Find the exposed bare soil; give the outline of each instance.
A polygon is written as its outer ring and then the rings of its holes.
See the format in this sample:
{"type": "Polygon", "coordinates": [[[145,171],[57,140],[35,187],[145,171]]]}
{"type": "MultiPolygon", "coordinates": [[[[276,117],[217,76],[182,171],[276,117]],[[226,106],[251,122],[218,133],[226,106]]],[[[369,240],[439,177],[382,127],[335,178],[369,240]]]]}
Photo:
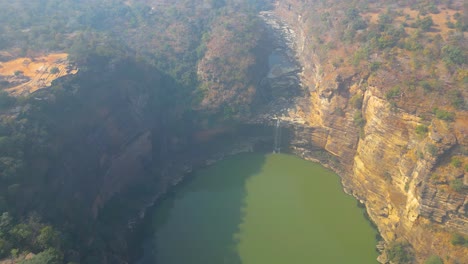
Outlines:
{"type": "Polygon", "coordinates": [[[14,96],[26,95],[43,88],[49,87],[54,80],[60,77],[77,73],[79,70],[71,65],[67,58],[69,54],[63,53],[55,53],[33,58],[19,58],[4,62],[0,62],[0,89],[6,91],[14,96]]]}

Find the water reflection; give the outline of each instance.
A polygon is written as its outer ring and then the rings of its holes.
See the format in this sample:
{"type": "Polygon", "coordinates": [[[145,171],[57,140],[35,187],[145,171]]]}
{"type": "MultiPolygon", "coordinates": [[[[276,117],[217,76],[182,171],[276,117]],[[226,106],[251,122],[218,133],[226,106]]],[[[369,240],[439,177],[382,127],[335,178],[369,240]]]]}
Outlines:
{"type": "Polygon", "coordinates": [[[362,208],[357,208],[355,200],[343,193],[337,175],[317,164],[304,161],[290,155],[278,154],[261,155],[257,154],[244,154],[227,159],[201,171],[164,201],[154,212],[153,229],[148,232],[154,235],[145,244],[145,255],[138,264],[205,264],[209,263],[250,264],[279,264],[326,263],[375,264],[377,255],[375,251],[375,232],[362,215],[362,208]]]}
{"type": "Polygon", "coordinates": [[[234,157],[227,162],[217,163],[202,173],[203,177],[195,177],[175,191],[172,197],[168,197],[157,209],[154,216],[152,233],[155,235],[145,243],[143,258],[137,263],[144,264],[160,263],[164,264],[213,263],[240,264],[241,260],[236,249],[237,242],[234,235],[239,232],[240,223],[243,218],[242,211],[245,194],[245,188],[246,181],[250,176],[258,174],[264,161],[264,155],[243,155],[234,157]],[[244,166],[236,166],[240,164],[244,166]]]}

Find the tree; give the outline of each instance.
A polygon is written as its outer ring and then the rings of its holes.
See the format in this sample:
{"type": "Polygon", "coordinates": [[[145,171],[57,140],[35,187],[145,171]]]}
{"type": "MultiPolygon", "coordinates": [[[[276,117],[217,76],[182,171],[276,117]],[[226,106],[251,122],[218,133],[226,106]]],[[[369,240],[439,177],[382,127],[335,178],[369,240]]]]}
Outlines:
{"type": "Polygon", "coordinates": [[[400,264],[413,263],[413,254],[411,250],[411,246],[408,243],[404,242],[395,242],[391,244],[387,250],[387,254],[390,261],[400,264]]]}
{"type": "Polygon", "coordinates": [[[36,237],[36,242],[40,248],[45,249],[53,247],[58,247],[58,246],[60,242],[60,236],[59,232],[55,231],[53,227],[51,226],[45,226],[40,230],[40,234],[36,237]]]}
{"type": "Polygon", "coordinates": [[[457,192],[461,192],[464,188],[464,185],[462,180],[460,179],[455,179],[450,182],[450,186],[453,190],[457,192]]]}
{"type": "Polygon", "coordinates": [[[0,91],[0,110],[2,110],[11,107],[16,101],[17,100],[13,97],[9,96],[8,92],[0,91]]]}
{"type": "Polygon", "coordinates": [[[415,128],[417,134],[422,136],[426,134],[428,131],[428,127],[424,125],[420,125],[416,126],[416,130],[415,128]]]}
{"type": "Polygon", "coordinates": [[[455,113],[454,112],[446,111],[441,109],[435,108],[434,111],[436,118],[447,121],[454,121],[455,117],[455,113]]]}
{"type": "Polygon", "coordinates": [[[363,100],[362,95],[358,94],[355,94],[355,95],[351,97],[350,102],[351,105],[356,109],[360,109],[362,106],[363,100]]]}
{"type": "Polygon", "coordinates": [[[9,233],[16,245],[18,245],[22,247],[25,247],[31,244],[31,242],[33,239],[33,231],[30,226],[24,223],[20,223],[15,226],[11,229],[9,233]]]}
{"type": "Polygon", "coordinates": [[[468,239],[467,239],[462,235],[457,233],[453,233],[455,234],[452,234],[451,241],[452,245],[457,245],[455,246],[461,245],[465,245],[465,247],[468,243],[468,239]]]}
{"type": "Polygon", "coordinates": [[[428,16],[422,19],[423,20],[418,21],[419,27],[424,31],[429,31],[430,29],[434,24],[431,16],[428,16]]]}
{"type": "Polygon", "coordinates": [[[7,256],[10,252],[12,246],[10,242],[4,239],[0,236],[0,259],[7,256]]]}
{"type": "Polygon", "coordinates": [[[61,253],[54,249],[48,249],[38,254],[32,258],[28,260],[24,260],[19,262],[19,264],[46,264],[44,263],[51,264],[61,264],[63,260],[63,257],[61,253]]]}
{"type": "Polygon", "coordinates": [[[346,18],[343,22],[346,24],[350,24],[352,29],[355,30],[359,30],[364,29],[367,27],[367,23],[363,20],[359,13],[359,10],[355,8],[351,8],[346,11],[346,18]]]}
{"type": "Polygon", "coordinates": [[[24,167],[24,165],[22,161],[14,158],[8,157],[0,157],[0,179],[5,180],[10,180],[15,178],[18,174],[24,167]]]}
{"type": "Polygon", "coordinates": [[[451,91],[450,93],[449,91],[449,96],[452,106],[453,106],[457,109],[462,110],[466,107],[465,104],[465,100],[462,93],[459,91],[451,91]]]}
{"type": "Polygon", "coordinates": [[[9,213],[8,212],[4,212],[0,217],[0,237],[3,237],[8,231],[11,227],[13,220],[9,213]]]}
{"type": "Polygon", "coordinates": [[[442,48],[443,59],[446,64],[450,65],[452,64],[461,65],[465,63],[465,58],[463,52],[459,47],[450,45],[447,45],[442,48]]]}
{"type": "Polygon", "coordinates": [[[60,71],[58,67],[54,67],[50,69],[50,73],[53,74],[58,74],[60,71]]]}

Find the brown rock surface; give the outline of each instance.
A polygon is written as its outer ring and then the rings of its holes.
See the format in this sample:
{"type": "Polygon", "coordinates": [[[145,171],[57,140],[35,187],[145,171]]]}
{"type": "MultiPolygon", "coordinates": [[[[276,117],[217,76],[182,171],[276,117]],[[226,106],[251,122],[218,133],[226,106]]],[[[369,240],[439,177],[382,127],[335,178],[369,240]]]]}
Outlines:
{"type": "Polygon", "coordinates": [[[309,92],[308,103],[300,111],[307,124],[296,129],[292,142],[294,152],[309,159],[315,154],[307,150],[316,147],[322,148],[338,158],[344,187],[357,198],[365,203],[370,217],[376,224],[384,240],[388,243],[397,239],[407,240],[415,250],[417,262],[421,263],[432,254],[438,255],[452,263],[456,260],[466,263],[468,254],[468,248],[450,244],[450,238],[452,233],[468,234],[467,201],[467,190],[453,191],[446,182],[454,178],[443,168],[451,166],[443,161],[454,154],[455,149],[466,148],[466,111],[457,112],[456,122],[446,122],[433,117],[430,123],[426,118],[433,104],[422,98],[405,98],[396,104],[386,98],[386,90],[399,82],[399,76],[393,71],[380,72],[370,78],[366,72],[355,72],[347,68],[336,69],[323,60],[310,43],[314,41],[305,28],[310,23],[299,1],[285,1],[288,3],[278,3],[275,12],[278,17],[285,20],[296,33],[296,46],[297,56],[303,67],[302,82],[309,92]],[[349,104],[350,97],[363,91],[363,107],[356,109],[349,104]],[[436,170],[441,172],[446,181],[444,185],[436,185],[430,178],[436,170]],[[352,121],[359,112],[366,123],[361,128],[352,121]],[[424,135],[416,134],[416,126],[426,124],[429,131],[424,135]],[[288,9],[289,2],[295,7],[292,11],[288,9]],[[341,115],[336,115],[336,109],[341,109],[341,115]]]}

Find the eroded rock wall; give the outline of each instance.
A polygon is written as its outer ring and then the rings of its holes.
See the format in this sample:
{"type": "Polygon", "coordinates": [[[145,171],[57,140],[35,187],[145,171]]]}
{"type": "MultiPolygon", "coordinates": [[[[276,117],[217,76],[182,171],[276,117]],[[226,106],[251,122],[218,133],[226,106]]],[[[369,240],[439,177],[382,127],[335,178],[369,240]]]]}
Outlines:
{"type": "MultiPolygon", "coordinates": [[[[466,129],[457,122],[451,123],[433,118],[428,126],[428,133],[423,135],[416,133],[416,126],[429,123],[419,112],[410,107],[392,104],[385,92],[389,83],[398,82],[398,76],[391,72],[385,72],[372,76],[367,72],[361,72],[350,69],[337,69],[321,59],[313,46],[314,36],[308,35],[306,28],[311,19],[303,14],[298,1],[285,1],[288,3],[277,3],[275,13],[278,19],[284,20],[295,33],[297,58],[303,67],[302,80],[307,96],[296,105],[296,109],[282,119],[289,120],[300,117],[306,124],[296,125],[292,147],[295,153],[306,158],[314,158],[314,153],[309,150],[315,147],[322,148],[337,158],[338,162],[330,165],[340,172],[345,189],[364,202],[371,219],[375,222],[386,244],[400,240],[408,241],[414,249],[418,263],[433,254],[445,257],[451,263],[467,260],[468,251],[466,247],[455,246],[450,243],[451,233],[468,234],[467,206],[467,190],[456,192],[447,187],[447,182],[442,186],[433,181],[434,172],[450,174],[446,168],[448,156],[454,153],[454,149],[466,147],[466,129]],[[359,104],[352,100],[360,100],[359,104]]],[[[462,111],[457,114],[457,120],[466,120],[466,112],[462,111]]],[[[427,109],[432,106],[418,105],[419,109],[427,109]]],[[[381,261],[386,262],[384,256],[381,261]]]]}

